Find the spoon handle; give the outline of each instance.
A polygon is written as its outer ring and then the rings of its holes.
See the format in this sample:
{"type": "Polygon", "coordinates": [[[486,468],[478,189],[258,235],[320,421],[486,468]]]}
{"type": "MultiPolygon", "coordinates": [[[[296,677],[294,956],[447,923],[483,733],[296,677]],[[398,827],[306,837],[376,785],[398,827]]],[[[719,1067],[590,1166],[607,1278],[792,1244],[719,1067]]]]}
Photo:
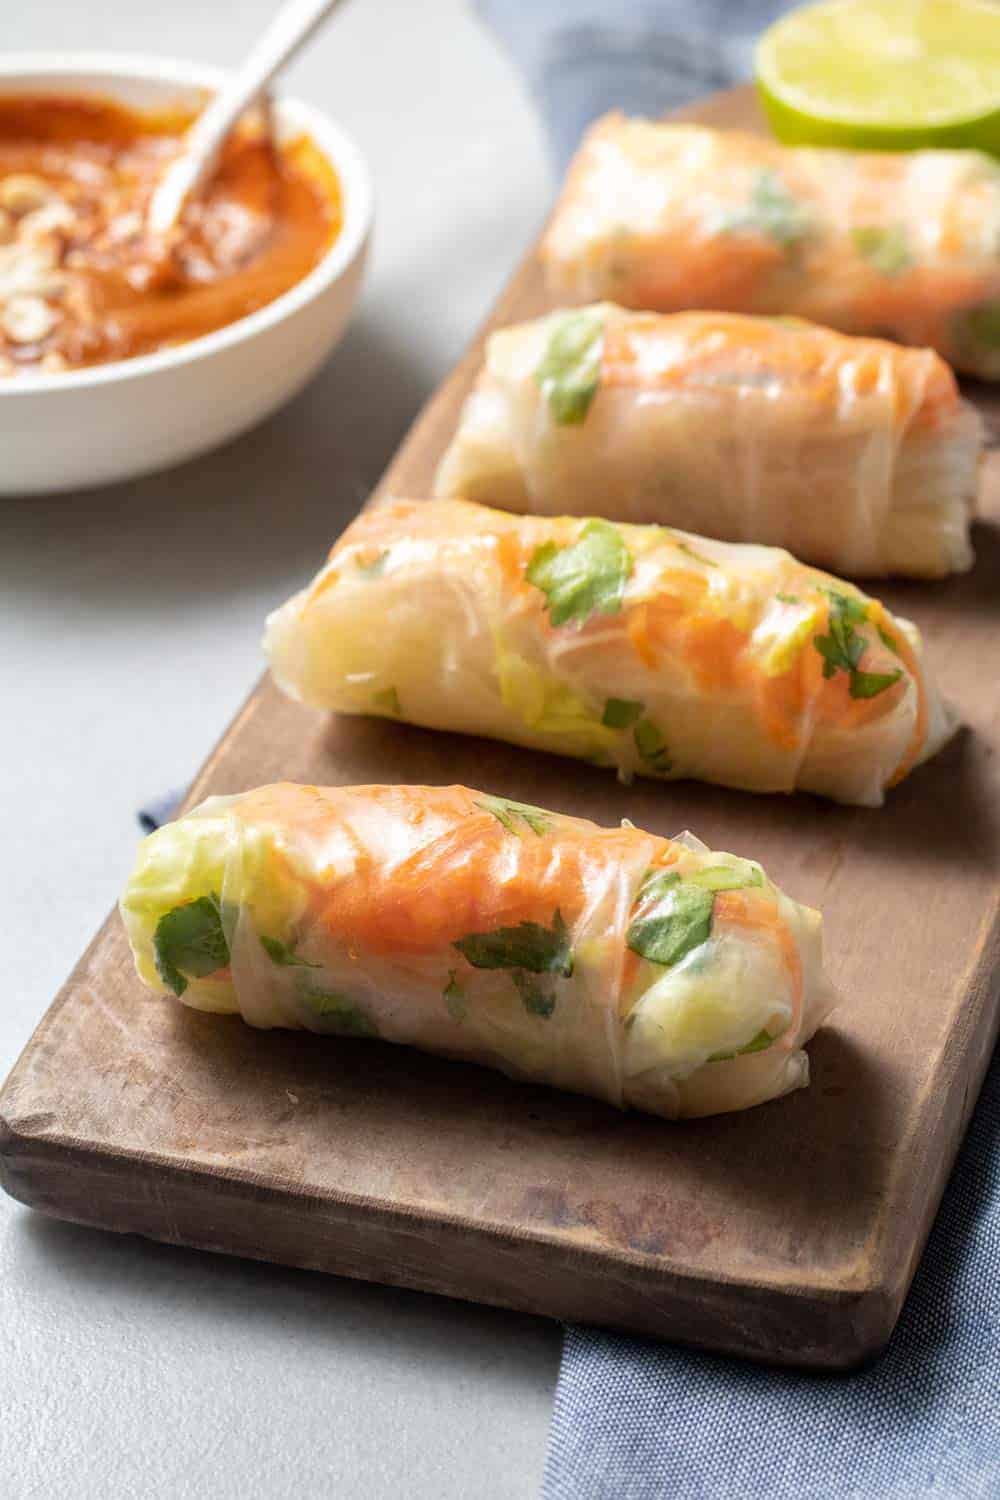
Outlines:
{"type": "Polygon", "coordinates": [[[221,146],[238,118],[261,93],[268,82],[294,52],[304,43],[341,0],[287,0],[257,42],[241,67],[220,90],[188,131],[183,151],[165,172],[150,201],[148,224],[154,234],[163,234],[176,223],[187,199],[198,188],[214,166],[221,146]]]}

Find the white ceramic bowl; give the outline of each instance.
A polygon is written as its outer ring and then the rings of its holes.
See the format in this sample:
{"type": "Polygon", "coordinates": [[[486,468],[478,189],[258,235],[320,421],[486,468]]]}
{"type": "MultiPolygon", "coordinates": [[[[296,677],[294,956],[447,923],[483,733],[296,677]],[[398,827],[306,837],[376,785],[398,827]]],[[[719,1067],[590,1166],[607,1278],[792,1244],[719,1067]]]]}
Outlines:
{"type": "MultiPolygon", "coordinates": [[[[372,192],[364,160],[354,143],[321,113],[299,102],[278,99],[274,114],[282,138],[306,132],[335,168],[343,194],[343,226],[334,243],[312,272],[282,296],[253,314],[219,330],[166,351],[61,374],[0,378],[0,494],[13,495],[73,489],[125,479],[169,466],[218,445],[264,418],[301,388],[341,338],[360,289],[372,218],[372,192]]],[[[0,95],[47,92],[109,97],[141,110],[174,106],[199,108],[224,77],[218,69],[160,58],[108,54],[10,54],[0,58],[0,95]]]]}

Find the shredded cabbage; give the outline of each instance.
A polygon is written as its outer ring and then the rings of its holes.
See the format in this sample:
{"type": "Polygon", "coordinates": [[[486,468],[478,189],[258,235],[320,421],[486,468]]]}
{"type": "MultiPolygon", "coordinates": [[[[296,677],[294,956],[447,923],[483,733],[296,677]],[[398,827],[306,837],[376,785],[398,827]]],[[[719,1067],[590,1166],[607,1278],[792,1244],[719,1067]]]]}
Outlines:
{"type": "MultiPolygon", "coordinates": [[[[219,811],[208,804],[205,813],[164,825],[143,841],[121,907],[141,979],[158,990],[165,987],[156,965],[154,941],[160,919],[178,907],[209,895],[220,896],[232,908],[247,907],[258,932],[282,943],[289,939],[306,903],[305,889],[286,857],[281,857],[279,836],[269,828],[239,823],[224,810],[230,799],[212,799],[219,811]],[[238,839],[239,859],[232,858],[238,839]]],[[[198,989],[214,984],[226,987],[226,981],[197,980],[198,989]]]]}
{"type": "Polygon", "coordinates": [[[530,729],[552,740],[553,747],[580,756],[614,760],[620,744],[620,734],[602,723],[602,709],[595,709],[564,682],[547,671],[532,664],[498,639],[496,643],[496,668],[503,704],[530,729]]]}

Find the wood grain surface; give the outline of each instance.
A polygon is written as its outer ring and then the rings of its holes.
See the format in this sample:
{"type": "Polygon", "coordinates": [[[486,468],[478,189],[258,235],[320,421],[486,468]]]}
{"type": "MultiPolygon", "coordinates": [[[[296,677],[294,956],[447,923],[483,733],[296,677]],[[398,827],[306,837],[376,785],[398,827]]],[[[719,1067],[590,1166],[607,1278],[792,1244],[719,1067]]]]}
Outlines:
{"type": "MultiPolygon", "coordinates": [[[[975,571],[945,584],[892,584],[882,596],[924,628],[933,665],[967,725],[942,755],[902,784],[882,810],[844,808],[806,797],[760,797],[692,783],[618,785],[605,771],[514,748],[380,721],[328,718],[286,701],[265,678],[199,775],[189,800],[284,778],[324,784],[458,781],[611,823],[623,817],[663,834],[690,827],[711,844],[758,858],[791,894],[824,910],[831,970],[844,1001],[810,1048],[814,1081],[808,1090],[743,1114],[672,1125],[387,1045],[253,1030],[237,1019],[203,1016],[141,987],[117,915],[108,919],[29,1043],[0,1096],[0,1169],[6,1190],[39,1210],[96,1226],[597,1323],[807,1367],[849,1367],[881,1349],[895,1323],[996,1038],[997,1014],[1000,689],[1000,463],[987,463],[975,571]]],[[[479,360],[480,338],[417,421],[377,492],[423,496],[479,360]]],[[[548,305],[531,255],[494,310],[489,327],[533,314],[548,305]]],[[[695,115],[724,125],[753,123],[748,89],[710,101],[695,115]]],[[[971,391],[996,427],[996,396],[971,391]]]]}

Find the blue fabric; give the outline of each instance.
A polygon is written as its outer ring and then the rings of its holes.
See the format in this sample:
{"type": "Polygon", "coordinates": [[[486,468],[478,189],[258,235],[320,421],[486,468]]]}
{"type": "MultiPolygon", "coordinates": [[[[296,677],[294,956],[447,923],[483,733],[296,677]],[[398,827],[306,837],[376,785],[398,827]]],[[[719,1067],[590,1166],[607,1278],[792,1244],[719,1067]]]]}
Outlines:
{"type": "Polygon", "coordinates": [[[177,808],[182,801],[185,793],[179,789],[174,789],[148,801],[137,813],[137,820],[145,833],[150,833],[172,818],[177,808]]]}
{"type": "MultiPolygon", "coordinates": [[[[820,1377],[763,1367],[584,1328],[567,1328],[543,1488],[544,1500],[835,1500],[987,1500],[1000,1494],[1000,1059],[989,1078],[890,1348],[872,1368],[853,1375],[820,1377]]],[[[555,165],[562,172],[586,124],[609,108],[653,116],[748,74],[753,37],[786,6],[769,0],[615,0],[478,0],[478,7],[522,69],[545,121],[555,165]]]]}
{"type": "Polygon", "coordinates": [[[779,0],[612,0],[480,0],[476,9],[488,21],[522,70],[545,122],[556,170],[562,173],[587,123],[609,109],[620,108],[629,113],[654,116],[750,74],[753,40],[774,17],[790,7],[779,0]]]}
{"type": "Polygon", "coordinates": [[[813,1377],[583,1328],[566,1329],[543,1491],[544,1500],[843,1500],[995,1500],[1000,1493],[1000,1057],[994,1063],[887,1354],[862,1373],[813,1377]]]}

